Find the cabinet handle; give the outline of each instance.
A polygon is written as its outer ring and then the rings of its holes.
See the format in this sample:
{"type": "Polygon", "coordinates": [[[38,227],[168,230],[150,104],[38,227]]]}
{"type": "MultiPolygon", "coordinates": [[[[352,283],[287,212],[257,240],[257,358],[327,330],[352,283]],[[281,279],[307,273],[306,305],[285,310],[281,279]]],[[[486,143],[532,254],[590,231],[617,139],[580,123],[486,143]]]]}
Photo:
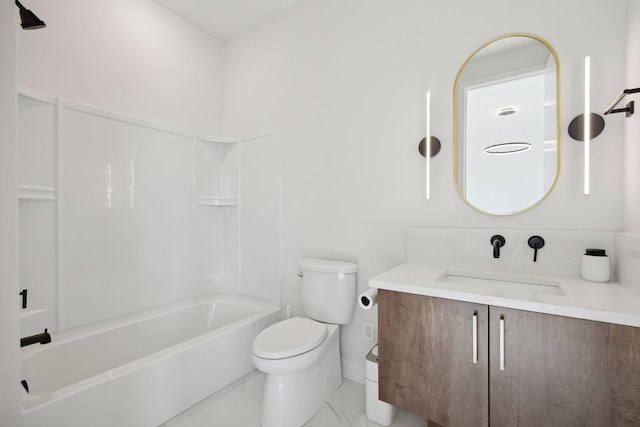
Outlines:
{"type": "Polygon", "coordinates": [[[500,317],[499,346],[499,367],[501,371],[505,371],[505,350],[504,346],[505,340],[505,322],[504,317],[502,314],[500,317]]]}
{"type": "Polygon", "coordinates": [[[472,356],[473,364],[477,364],[478,360],[478,316],[477,311],[473,313],[472,325],[473,323],[472,329],[473,327],[472,338],[472,356]]]}

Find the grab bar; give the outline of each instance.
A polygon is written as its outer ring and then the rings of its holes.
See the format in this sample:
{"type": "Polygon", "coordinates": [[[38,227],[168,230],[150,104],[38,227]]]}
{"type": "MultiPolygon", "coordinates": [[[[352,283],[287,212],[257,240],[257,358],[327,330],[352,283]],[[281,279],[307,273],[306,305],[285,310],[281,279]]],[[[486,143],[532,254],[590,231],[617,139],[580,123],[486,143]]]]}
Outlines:
{"type": "Polygon", "coordinates": [[[634,114],[634,100],[628,103],[625,108],[614,109],[615,107],[626,95],[640,92],[640,88],[636,88],[632,89],[624,89],[616,99],[615,99],[604,113],[604,115],[626,112],[626,117],[629,117],[634,114]]]}

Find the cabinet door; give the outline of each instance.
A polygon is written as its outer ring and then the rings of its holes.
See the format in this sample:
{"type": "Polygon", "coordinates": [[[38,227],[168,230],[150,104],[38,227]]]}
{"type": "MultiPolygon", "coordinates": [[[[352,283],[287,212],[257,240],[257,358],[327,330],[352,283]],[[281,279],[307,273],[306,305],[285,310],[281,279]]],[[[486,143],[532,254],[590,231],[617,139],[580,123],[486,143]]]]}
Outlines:
{"type": "Polygon", "coordinates": [[[535,426],[640,426],[640,329],[604,323],[495,307],[490,307],[490,423],[492,427],[535,426]],[[504,320],[504,370],[500,365],[500,320],[504,320]]]}
{"type": "Polygon", "coordinates": [[[378,295],[379,319],[379,391],[380,399],[407,410],[430,421],[444,426],[461,427],[479,427],[488,425],[488,306],[391,291],[380,290],[378,295]],[[476,334],[477,355],[474,362],[474,330],[476,334]],[[478,327],[474,329],[474,313],[478,327]]]}

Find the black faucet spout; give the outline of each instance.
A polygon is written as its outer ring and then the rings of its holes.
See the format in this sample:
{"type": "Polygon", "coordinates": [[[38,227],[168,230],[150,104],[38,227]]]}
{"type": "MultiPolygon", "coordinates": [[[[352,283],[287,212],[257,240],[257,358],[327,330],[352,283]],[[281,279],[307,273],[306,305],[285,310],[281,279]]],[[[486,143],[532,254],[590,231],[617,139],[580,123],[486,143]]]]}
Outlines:
{"type": "Polygon", "coordinates": [[[491,244],[493,248],[493,258],[499,258],[500,256],[500,248],[505,245],[505,238],[501,235],[495,235],[491,237],[491,244]]]}
{"type": "Polygon", "coordinates": [[[20,346],[22,347],[37,343],[44,344],[51,342],[51,337],[49,333],[48,334],[48,329],[45,329],[43,333],[37,334],[20,339],[20,346]]]}

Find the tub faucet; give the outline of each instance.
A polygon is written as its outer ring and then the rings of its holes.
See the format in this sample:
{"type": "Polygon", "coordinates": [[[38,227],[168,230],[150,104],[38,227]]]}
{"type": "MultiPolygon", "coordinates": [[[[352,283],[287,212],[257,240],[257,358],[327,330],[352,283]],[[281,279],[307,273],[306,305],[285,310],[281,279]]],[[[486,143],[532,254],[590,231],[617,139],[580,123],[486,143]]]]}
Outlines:
{"type": "Polygon", "coordinates": [[[48,329],[44,329],[44,333],[37,334],[20,339],[20,346],[22,347],[37,343],[44,344],[51,342],[51,337],[49,333],[48,334],[48,329]]]}
{"type": "Polygon", "coordinates": [[[500,248],[505,245],[505,238],[501,235],[495,235],[491,237],[491,244],[493,248],[493,258],[499,258],[500,256],[500,248]]]}

